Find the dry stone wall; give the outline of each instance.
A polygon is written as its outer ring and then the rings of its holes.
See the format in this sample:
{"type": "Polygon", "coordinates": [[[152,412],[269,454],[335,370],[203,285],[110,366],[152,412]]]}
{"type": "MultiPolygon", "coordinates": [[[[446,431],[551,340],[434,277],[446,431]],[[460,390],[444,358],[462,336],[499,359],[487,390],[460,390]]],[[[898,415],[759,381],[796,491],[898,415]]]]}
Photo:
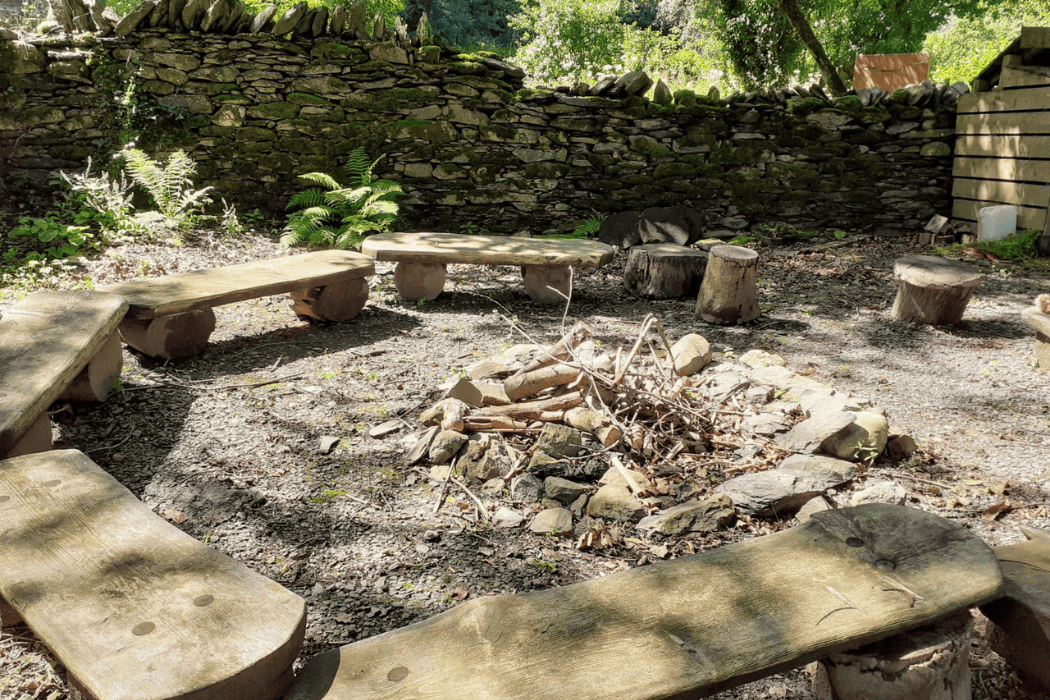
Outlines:
{"type": "Polygon", "coordinates": [[[375,174],[400,181],[407,194],[405,212],[409,226],[454,231],[467,222],[499,232],[565,230],[594,215],[686,203],[702,213],[710,233],[739,231],[758,223],[785,222],[804,227],[854,227],[863,224],[883,233],[914,233],[935,213],[949,213],[955,90],[923,85],[890,95],[872,90],[829,101],[817,88],[773,91],[723,100],[682,91],[672,95],[660,82],[647,98],[652,81],[640,74],[557,90],[523,88],[523,71],[489,57],[462,55],[376,27],[332,30],[326,16],[226,19],[207,10],[190,16],[192,29],[164,18],[155,1],[130,28],[125,18],[103,33],[33,37],[26,43],[0,38],[0,164],[7,187],[40,186],[55,169],[81,168],[88,156],[107,157],[132,133],[141,132],[136,145],[153,154],[185,148],[199,164],[198,185],[210,185],[241,210],[283,211],[289,196],[304,186],[295,176],[320,169],[338,175],[350,151],[361,145],[378,162],[375,174]],[[198,30],[208,16],[212,32],[198,30]]]}

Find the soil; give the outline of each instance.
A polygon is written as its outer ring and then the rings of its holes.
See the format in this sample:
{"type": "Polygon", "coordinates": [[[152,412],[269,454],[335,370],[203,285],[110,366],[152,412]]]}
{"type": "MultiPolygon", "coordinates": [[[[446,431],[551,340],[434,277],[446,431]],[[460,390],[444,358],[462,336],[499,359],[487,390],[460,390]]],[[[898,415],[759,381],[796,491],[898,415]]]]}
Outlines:
{"type": "MultiPolygon", "coordinates": [[[[623,253],[608,267],[578,274],[569,308],[534,305],[524,293],[517,269],[451,266],[445,293],[427,304],[402,302],[393,289],[393,266],[378,264],[368,305],[359,317],[345,324],[313,325],[290,315],[285,298],[272,297],[219,307],[211,345],[201,356],[183,361],[157,361],[124,348],[123,390],[101,404],[62,404],[52,407],[56,445],[81,449],[159,514],[183,530],[306,598],[310,610],[303,660],[323,651],[428,618],[466,599],[560,586],[788,527],[792,522],[741,521],[727,532],[678,538],[658,546],[625,524],[627,538],[604,550],[580,551],[573,542],[479,523],[473,497],[454,486],[436,513],[442,485],[405,462],[419,432],[418,413],[442,396],[441,387],[470,364],[526,339],[552,343],[575,321],[585,321],[606,349],[630,348],[647,313],[656,314],[671,340],[693,331],[706,337],[722,361],[756,347],[783,356],[789,368],[871,402],[888,413],[892,432],[913,435],[921,449],[905,461],[878,460],[858,481],[887,477],[908,488],[910,504],[962,523],[993,545],[1020,541],[1020,524],[1050,529],[1050,379],[1034,367],[1035,335],[1020,321],[1020,312],[1050,288],[1050,268],[971,259],[984,275],[960,327],[919,326],[891,320],[893,259],[920,251],[907,242],[856,238],[835,248],[814,251],[814,241],[760,250],[760,319],[744,326],[712,326],[698,321],[692,299],[648,300],[629,296],[622,283],[623,253]],[[372,426],[400,418],[400,430],[380,438],[369,437],[372,426]],[[1008,504],[993,518],[985,509],[1008,504]]],[[[283,254],[268,236],[219,237],[216,233],[176,246],[138,243],[111,249],[68,275],[60,285],[104,284],[283,254]]],[[[68,697],[61,668],[25,627],[13,627],[0,634],[0,697],[15,699],[68,697]]],[[[973,698],[1049,698],[1026,684],[977,638],[972,661],[973,698]]],[[[723,699],[810,697],[808,674],[798,669],[718,694],[723,699]]],[[[491,513],[503,504],[527,515],[541,506],[482,491],[478,483],[469,487],[491,513]]],[[[26,290],[6,289],[0,308],[26,290]]]]}

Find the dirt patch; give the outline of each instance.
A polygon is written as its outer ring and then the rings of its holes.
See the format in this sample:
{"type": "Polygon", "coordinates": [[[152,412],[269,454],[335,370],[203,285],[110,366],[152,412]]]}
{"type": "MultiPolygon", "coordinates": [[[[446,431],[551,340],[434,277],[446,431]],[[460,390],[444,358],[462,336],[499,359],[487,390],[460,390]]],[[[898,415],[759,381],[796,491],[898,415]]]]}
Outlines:
{"type": "MultiPolygon", "coordinates": [[[[472,363],[524,340],[509,320],[540,342],[555,342],[575,320],[586,322],[605,349],[631,348],[645,315],[655,313],[672,341],[690,332],[703,334],[723,362],[756,347],[785,357],[790,369],[869,401],[889,414],[891,430],[915,436],[921,450],[907,462],[876,462],[857,482],[889,477],[909,490],[909,504],[961,522],[993,545],[1018,541],[1020,523],[1050,529],[1050,378],[1033,369],[1034,335],[1020,322],[1020,311],[1050,289],[1050,271],[989,261],[974,261],[984,275],[960,328],[931,328],[891,320],[893,259],[917,251],[901,242],[869,240],[824,252],[803,252],[805,245],[761,250],[759,293],[762,317],[743,327],[713,327],[697,320],[693,300],[650,301],[630,296],[622,285],[623,254],[611,266],[579,275],[570,308],[537,306],[525,296],[517,269],[453,266],[443,295],[426,304],[402,303],[393,290],[391,266],[378,264],[369,304],[358,318],[346,324],[314,325],[296,320],[283,298],[273,297],[220,307],[210,349],[189,361],[158,362],[125,349],[124,390],[101,405],[55,405],[55,442],[84,451],[164,518],[308,599],[310,613],[304,657],[430,617],[465,599],[558,586],[771,532],[792,523],[746,519],[729,531],[653,542],[620,523],[625,537],[606,549],[580,552],[572,541],[479,524],[473,499],[457,487],[449,490],[445,507],[434,514],[441,486],[404,463],[421,409],[440,398],[439,387],[472,363]],[[392,419],[404,420],[401,430],[381,438],[369,437],[370,427],[392,419]],[[982,513],[995,504],[1009,505],[993,520],[982,513]]],[[[134,277],[230,264],[282,253],[270,239],[204,239],[180,248],[138,245],[115,248],[82,270],[98,286],[134,277]]],[[[0,694],[17,698],[66,698],[64,686],[42,675],[46,656],[23,627],[0,636],[0,694]]],[[[974,698],[997,698],[1027,692],[996,656],[978,645],[974,660],[974,698]]],[[[807,697],[807,679],[798,670],[721,694],[720,698],[807,697]]],[[[502,504],[529,514],[540,506],[470,487],[493,511],[502,504]]]]}

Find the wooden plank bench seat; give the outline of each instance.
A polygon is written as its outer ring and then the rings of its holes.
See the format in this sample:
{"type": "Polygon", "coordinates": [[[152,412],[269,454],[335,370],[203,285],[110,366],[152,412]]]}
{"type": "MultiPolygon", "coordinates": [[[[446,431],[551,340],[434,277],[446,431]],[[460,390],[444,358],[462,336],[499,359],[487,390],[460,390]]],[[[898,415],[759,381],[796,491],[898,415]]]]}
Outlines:
{"type": "Polygon", "coordinates": [[[70,684],[86,698],[93,700],[277,700],[287,691],[305,632],[305,603],[300,597],[187,535],[154,514],[130,492],[78,450],[58,450],[0,461],[0,595],[6,603],[4,623],[21,618],[67,668],[70,684]]]}
{"type": "Polygon", "coordinates": [[[815,514],[809,522],[787,531],[569,586],[523,594],[476,599],[424,621],[318,655],[307,662],[286,700],[370,700],[404,698],[487,698],[505,700],[534,700],[538,698],[644,700],[696,698],[923,625],[954,611],[996,598],[1003,583],[994,551],[961,525],[922,511],[881,503],[815,514]]]}
{"type": "Polygon", "coordinates": [[[1035,305],[1022,311],[1022,321],[1036,332],[1036,356],[1037,366],[1042,372],[1050,371],[1050,314],[1044,313],[1035,305]]]}
{"type": "Polygon", "coordinates": [[[131,306],[119,329],[122,339],[130,346],[150,356],[168,358],[192,357],[203,351],[215,326],[213,307],[259,297],[290,293],[295,314],[326,321],[342,322],[356,317],[366,303],[368,295],[367,277],[374,273],[374,265],[368,257],[349,251],[328,250],[127,282],[107,287],[102,290],[123,296],[131,306]]]}
{"type": "Polygon", "coordinates": [[[45,410],[58,399],[103,401],[114,387],[122,369],[122,353],[116,330],[127,309],[127,303],[120,296],[90,291],[52,291],[33,294],[4,311],[0,321],[0,458],[48,450],[52,445],[50,422],[45,410]]]}
{"type": "Polygon", "coordinates": [[[606,244],[588,240],[546,240],[518,237],[469,235],[445,233],[392,233],[369,236],[362,244],[362,253],[380,261],[398,262],[395,272],[395,285],[401,297],[410,301],[435,299],[444,288],[447,263],[522,266],[523,283],[529,296],[538,303],[563,303],[570,292],[571,275],[570,268],[598,267],[612,261],[614,250],[606,244]]]}

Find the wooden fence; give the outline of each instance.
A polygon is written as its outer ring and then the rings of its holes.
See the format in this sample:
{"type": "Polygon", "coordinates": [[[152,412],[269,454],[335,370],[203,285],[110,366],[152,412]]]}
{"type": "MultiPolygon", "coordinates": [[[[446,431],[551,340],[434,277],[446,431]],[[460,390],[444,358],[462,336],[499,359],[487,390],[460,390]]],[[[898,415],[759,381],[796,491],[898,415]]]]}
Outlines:
{"type": "Polygon", "coordinates": [[[962,96],[959,101],[956,128],[957,136],[953,175],[953,218],[976,222],[979,208],[999,204],[1012,204],[1018,206],[1018,228],[1042,230],[1047,217],[1047,208],[1050,201],[1050,53],[1050,28],[1025,27],[1018,38],[974,81],[974,92],[962,96]]]}

